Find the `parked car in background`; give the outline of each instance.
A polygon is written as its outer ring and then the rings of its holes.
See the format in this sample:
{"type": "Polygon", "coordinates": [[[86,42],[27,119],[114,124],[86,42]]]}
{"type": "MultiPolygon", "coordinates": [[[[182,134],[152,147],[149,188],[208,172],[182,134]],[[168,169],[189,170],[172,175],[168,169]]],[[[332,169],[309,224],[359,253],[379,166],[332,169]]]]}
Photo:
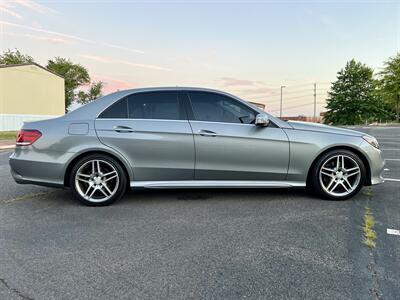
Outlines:
{"type": "Polygon", "coordinates": [[[266,113],[259,108],[230,94],[214,90],[195,88],[147,88],[121,91],[105,96],[66,115],[55,119],[25,123],[18,136],[15,151],[10,158],[11,172],[16,182],[63,187],[70,187],[74,195],[84,204],[95,206],[110,204],[123,196],[127,188],[263,188],[308,187],[324,198],[343,200],[352,197],[364,186],[383,182],[382,173],[384,161],[376,139],[360,132],[318,124],[295,122],[285,122],[266,113]]]}

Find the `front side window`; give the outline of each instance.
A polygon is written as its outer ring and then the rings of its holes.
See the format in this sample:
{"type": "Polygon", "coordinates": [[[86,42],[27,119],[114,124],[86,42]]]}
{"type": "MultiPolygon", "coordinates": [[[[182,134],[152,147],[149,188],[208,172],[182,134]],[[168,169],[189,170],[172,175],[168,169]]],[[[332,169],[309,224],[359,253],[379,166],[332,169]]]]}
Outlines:
{"type": "Polygon", "coordinates": [[[210,92],[200,92],[194,91],[189,93],[190,100],[194,114],[196,120],[201,121],[232,123],[250,124],[254,123],[256,116],[255,111],[238,101],[224,95],[210,92]]]}
{"type": "Polygon", "coordinates": [[[129,118],[134,119],[158,119],[177,120],[184,119],[182,115],[178,99],[177,91],[161,91],[159,92],[149,92],[134,94],[128,97],[128,104],[129,118]]]}

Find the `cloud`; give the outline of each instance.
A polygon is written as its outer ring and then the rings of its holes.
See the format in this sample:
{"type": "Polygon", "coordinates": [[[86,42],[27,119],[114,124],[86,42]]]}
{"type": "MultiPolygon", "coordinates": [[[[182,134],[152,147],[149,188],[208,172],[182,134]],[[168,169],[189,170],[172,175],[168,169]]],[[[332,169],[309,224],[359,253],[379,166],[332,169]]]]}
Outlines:
{"type": "Polygon", "coordinates": [[[104,46],[117,49],[122,50],[128,51],[131,52],[140,54],[144,54],[144,51],[135,49],[131,49],[126,47],[116,45],[107,43],[103,43],[104,46]]]}
{"type": "Polygon", "coordinates": [[[13,8],[16,7],[10,3],[12,2],[7,2],[3,0],[1,0],[0,3],[0,12],[2,12],[19,19],[22,19],[22,16],[14,11],[13,12],[13,8]]]}
{"type": "Polygon", "coordinates": [[[24,25],[0,20],[0,25],[2,25],[21,29],[52,35],[59,37],[60,41],[62,39],[68,39],[86,43],[102,45],[104,46],[126,51],[143,54],[145,52],[140,50],[127,48],[122,46],[106,43],[99,43],[93,40],[74,35],[48,30],[36,27],[28,26],[24,25]]]}
{"type": "Polygon", "coordinates": [[[38,36],[39,35],[25,34],[17,33],[7,32],[2,33],[5,35],[19,37],[32,39],[41,41],[45,41],[54,44],[68,44],[72,42],[70,40],[58,37],[38,36]]]}
{"type": "Polygon", "coordinates": [[[24,7],[30,10],[43,14],[53,14],[57,13],[58,14],[59,12],[46,6],[42,4],[40,4],[30,0],[0,0],[0,12],[2,12],[14,17],[18,19],[22,19],[22,15],[21,15],[14,10],[15,9],[19,9],[20,7],[24,7]]]}
{"type": "Polygon", "coordinates": [[[142,68],[160,71],[171,71],[171,69],[164,67],[156,65],[147,64],[135,63],[128,61],[116,59],[109,57],[100,56],[87,54],[80,54],[79,56],[83,58],[103,63],[110,64],[120,64],[138,68],[142,68]]]}
{"type": "Polygon", "coordinates": [[[219,78],[219,80],[222,84],[223,87],[243,86],[256,86],[264,84],[260,81],[256,81],[241,79],[230,77],[221,77],[223,78],[219,78]]]}
{"type": "Polygon", "coordinates": [[[57,32],[29,26],[13,23],[4,21],[0,21],[0,25],[3,25],[17,28],[24,29],[32,31],[54,35],[65,38],[89,43],[96,43],[93,41],[88,39],[73,35],[57,32]]]}
{"type": "Polygon", "coordinates": [[[137,85],[131,82],[118,79],[114,78],[95,74],[95,75],[90,76],[92,77],[92,81],[100,81],[104,82],[103,94],[107,94],[120,90],[121,90],[129,89],[137,87],[135,86],[137,85]]]}
{"type": "Polygon", "coordinates": [[[12,0],[12,2],[19,4],[19,5],[27,8],[39,13],[44,14],[50,14],[48,13],[58,14],[59,12],[42,4],[29,0],[12,0]]]}

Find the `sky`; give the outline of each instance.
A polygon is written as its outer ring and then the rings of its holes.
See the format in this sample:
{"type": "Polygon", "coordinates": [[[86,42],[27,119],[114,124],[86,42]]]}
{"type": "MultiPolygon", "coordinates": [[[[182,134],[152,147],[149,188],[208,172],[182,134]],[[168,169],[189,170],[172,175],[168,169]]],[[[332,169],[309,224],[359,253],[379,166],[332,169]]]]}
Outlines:
{"type": "Polygon", "coordinates": [[[159,86],[191,86],[213,88],[229,92],[247,100],[266,104],[266,110],[275,115],[279,115],[281,86],[286,86],[282,89],[283,105],[283,115],[313,115],[313,89],[316,82],[317,113],[324,110],[326,93],[339,70],[344,67],[347,61],[353,58],[370,66],[378,72],[383,67],[383,62],[400,51],[400,1],[202,1],[92,1],[88,0],[56,1],[0,0],[0,52],[10,49],[17,49],[32,56],[38,63],[46,65],[47,60],[57,56],[65,57],[88,68],[93,81],[102,80],[105,84],[105,93],[128,88],[159,86]]]}

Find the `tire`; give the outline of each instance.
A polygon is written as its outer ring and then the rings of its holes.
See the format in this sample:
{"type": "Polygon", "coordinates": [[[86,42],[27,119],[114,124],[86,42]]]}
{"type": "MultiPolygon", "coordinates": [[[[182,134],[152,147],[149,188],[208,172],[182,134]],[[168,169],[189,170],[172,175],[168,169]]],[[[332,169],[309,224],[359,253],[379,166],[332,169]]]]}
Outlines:
{"type": "Polygon", "coordinates": [[[120,163],[108,155],[100,154],[93,154],[82,158],[74,165],[70,174],[70,186],[75,197],[82,203],[88,206],[104,206],[109,205],[122,198],[125,193],[127,184],[127,177],[120,163]]]}
{"type": "Polygon", "coordinates": [[[309,181],[311,189],[323,198],[333,200],[345,200],[350,198],[357,194],[365,184],[366,172],[365,166],[361,159],[354,153],[350,151],[337,149],[327,152],[317,159],[310,173],[309,181]],[[342,166],[344,161],[344,167],[342,166]]]}

